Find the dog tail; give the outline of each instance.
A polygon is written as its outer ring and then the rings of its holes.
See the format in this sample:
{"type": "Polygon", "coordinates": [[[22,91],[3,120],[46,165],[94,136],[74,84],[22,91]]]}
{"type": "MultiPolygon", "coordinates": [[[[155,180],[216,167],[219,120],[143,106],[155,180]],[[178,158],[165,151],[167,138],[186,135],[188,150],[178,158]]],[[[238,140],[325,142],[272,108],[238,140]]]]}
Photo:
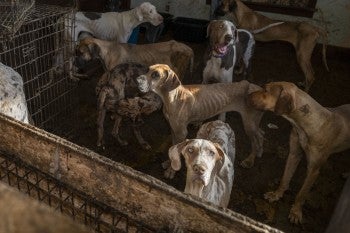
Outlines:
{"type": "Polygon", "coordinates": [[[250,32],[253,34],[257,34],[262,32],[272,27],[277,26],[284,23],[285,22],[275,22],[277,23],[273,23],[259,29],[253,30],[250,32]]]}
{"type": "Polygon", "coordinates": [[[322,47],[322,59],[325,67],[328,72],[329,72],[329,69],[326,58],[326,49],[328,42],[328,36],[326,31],[321,29],[319,29],[319,34],[321,35],[322,39],[323,46],[322,47]]]}

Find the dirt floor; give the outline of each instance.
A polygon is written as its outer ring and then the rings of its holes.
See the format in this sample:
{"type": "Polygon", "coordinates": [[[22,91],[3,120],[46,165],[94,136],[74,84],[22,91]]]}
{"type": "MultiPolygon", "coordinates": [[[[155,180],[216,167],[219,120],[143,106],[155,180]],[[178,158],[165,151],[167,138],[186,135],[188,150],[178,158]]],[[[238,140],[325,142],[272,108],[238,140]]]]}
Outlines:
{"type": "MultiPolygon", "coordinates": [[[[227,113],[227,120],[236,133],[236,147],[235,178],[229,208],[235,211],[277,228],[286,232],[324,232],[329,221],[345,180],[341,175],[349,170],[350,164],[349,151],[333,155],[323,168],[317,180],[303,209],[303,224],[298,226],[289,223],[288,214],[295,197],[301,186],[305,176],[306,166],[305,158],[300,164],[291,182],[290,189],[280,201],[271,204],[264,200],[263,193],[277,188],[284,166],[288,152],[288,141],[291,125],[284,119],[271,113],[266,113],[260,125],[265,132],[264,155],[257,159],[254,167],[250,169],[244,169],[238,165],[249,153],[249,142],[243,130],[239,113],[227,113]],[[278,129],[271,129],[267,127],[268,122],[278,125],[278,129]]],[[[180,171],[172,181],[164,178],[161,163],[167,159],[167,152],[161,145],[169,139],[170,131],[167,123],[160,111],[144,119],[145,123],[142,129],[143,135],[152,147],[152,151],[146,151],[140,148],[133,135],[129,122],[126,121],[122,128],[122,136],[129,141],[129,145],[121,148],[110,134],[112,121],[107,118],[105,128],[106,150],[96,148],[96,120],[97,116],[96,107],[96,98],[94,90],[98,75],[87,81],[80,81],[78,91],[79,95],[78,122],[75,126],[76,133],[70,137],[71,141],[88,148],[114,160],[155,177],[180,190],[184,190],[185,178],[185,169],[180,171]]],[[[350,102],[350,57],[333,52],[328,58],[328,62],[331,72],[327,72],[322,63],[320,46],[314,51],[312,62],[315,72],[316,80],[310,91],[311,96],[324,106],[336,106],[350,102]]],[[[253,82],[261,84],[271,81],[285,80],[296,83],[304,79],[296,60],[294,50],[291,45],[277,42],[271,43],[257,43],[253,63],[253,82]]],[[[183,83],[200,83],[203,66],[203,53],[206,47],[206,43],[188,43],[193,49],[195,53],[195,71],[192,79],[184,78],[183,83]]],[[[190,128],[189,138],[194,137],[196,129],[190,128]]],[[[170,31],[162,40],[166,40],[172,36],[170,31]]]]}

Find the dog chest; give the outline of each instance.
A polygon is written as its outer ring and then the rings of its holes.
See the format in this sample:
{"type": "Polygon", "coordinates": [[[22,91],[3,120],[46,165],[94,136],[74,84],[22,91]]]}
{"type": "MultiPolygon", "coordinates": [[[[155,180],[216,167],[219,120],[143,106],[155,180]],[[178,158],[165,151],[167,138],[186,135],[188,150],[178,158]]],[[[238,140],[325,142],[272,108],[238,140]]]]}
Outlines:
{"type": "Polygon", "coordinates": [[[233,65],[228,69],[222,66],[222,62],[223,62],[222,58],[215,57],[211,57],[207,62],[205,68],[203,72],[203,80],[205,83],[216,82],[230,82],[232,81],[233,71],[233,65]]]}

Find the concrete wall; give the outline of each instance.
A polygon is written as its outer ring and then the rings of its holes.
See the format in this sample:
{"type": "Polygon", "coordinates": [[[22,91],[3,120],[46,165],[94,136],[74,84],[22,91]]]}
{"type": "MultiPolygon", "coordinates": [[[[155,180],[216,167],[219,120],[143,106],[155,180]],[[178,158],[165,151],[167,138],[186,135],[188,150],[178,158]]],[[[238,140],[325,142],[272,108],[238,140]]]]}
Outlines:
{"type": "MultiPolygon", "coordinates": [[[[329,44],[336,46],[350,48],[350,0],[318,0],[316,7],[318,10],[312,19],[308,18],[290,16],[286,15],[268,13],[260,12],[262,13],[276,19],[296,21],[297,20],[303,20],[327,29],[329,33],[329,44]]],[[[210,5],[206,5],[206,0],[169,0],[171,1],[163,0],[147,0],[156,6],[158,11],[165,12],[165,7],[169,2],[170,6],[170,13],[176,16],[188,17],[200,19],[209,19],[210,15],[210,5]]],[[[145,1],[143,0],[131,0],[131,7],[134,7],[145,1]]]]}
{"type": "Polygon", "coordinates": [[[313,24],[327,29],[328,35],[329,44],[332,45],[341,47],[350,48],[350,0],[318,0],[316,6],[317,11],[314,15],[312,19],[308,18],[298,17],[278,14],[268,13],[261,13],[275,19],[278,19],[294,21],[300,20],[307,21],[313,24]]]}

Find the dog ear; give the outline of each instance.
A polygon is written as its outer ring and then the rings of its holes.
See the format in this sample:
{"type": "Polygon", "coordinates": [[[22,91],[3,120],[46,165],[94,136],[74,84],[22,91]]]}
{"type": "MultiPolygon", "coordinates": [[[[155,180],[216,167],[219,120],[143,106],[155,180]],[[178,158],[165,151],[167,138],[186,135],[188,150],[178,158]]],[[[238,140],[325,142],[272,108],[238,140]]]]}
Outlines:
{"type": "Polygon", "coordinates": [[[237,4],[235,0],[231,0],[233,1],[230,1],[229,7],[229,11],[231,12],[235,11],[236,7],[237,9],[237,4]]]}
{"type": "Polygon", "coordinates": [[[170,69],[166,69],[164,72],[166,77],[163,85],[162,86],[163,90],[164,90],[168,92],[178,87],[181,83],[178,77],[175,72],[170,69]]]}
{"type": "Polygon", "coordinates": [[[218,20],[211,20],[207,27],[207,32],[206,37],[208,38],[210,35],[211,31],[211,27],[213,23],[217,21],[218,20]]]}
{"type": "Polygon", "coordinates": [[[296,108],[295,103],[295,97],[293,93],[289,91],[288,91],[282,87],[281,86],[281,91],[276,103],[274,111],[277,115],[289,114],[296,108]]]}
{"type": "Polygon", "coordinates": [[[99,58],[100,56],[100,50],[101,52],[100,48],[97,43],[91,43],[90,45],[89,43],[89,47],[88,45],[91,54],[93,58],[99,58]]]}
{"type": "Polygon", "coordinates": [[[143,21],[143,17],[142,6],[143,8],[142,3],[141,5],[135,8],[135,14],[138,21],[143,21]]]}
{"type": "Polygon", "coordinates": [[[187,138],[186,140],[169,148],[168,155],[171,162],[171,167],[176,171],[180,170],[181,166],[181,162],[180,155],[184,148],[187,144],[189,140],[187,138]]]}
{"type": "Polygon", "coordinates": [[[223,160],[225,157],[225,153],[222,148],[218,143],[214,143],[214,145],[218,152],[219,158],[221,160],[223,160]]]}
{"type": "Polygon", "coordinates": [[[238,43],[239,41],[239,33],[237,27],[233,24],[232,23],[231,30],[233,34],[233,38],[234,44],[238,43]]]}

